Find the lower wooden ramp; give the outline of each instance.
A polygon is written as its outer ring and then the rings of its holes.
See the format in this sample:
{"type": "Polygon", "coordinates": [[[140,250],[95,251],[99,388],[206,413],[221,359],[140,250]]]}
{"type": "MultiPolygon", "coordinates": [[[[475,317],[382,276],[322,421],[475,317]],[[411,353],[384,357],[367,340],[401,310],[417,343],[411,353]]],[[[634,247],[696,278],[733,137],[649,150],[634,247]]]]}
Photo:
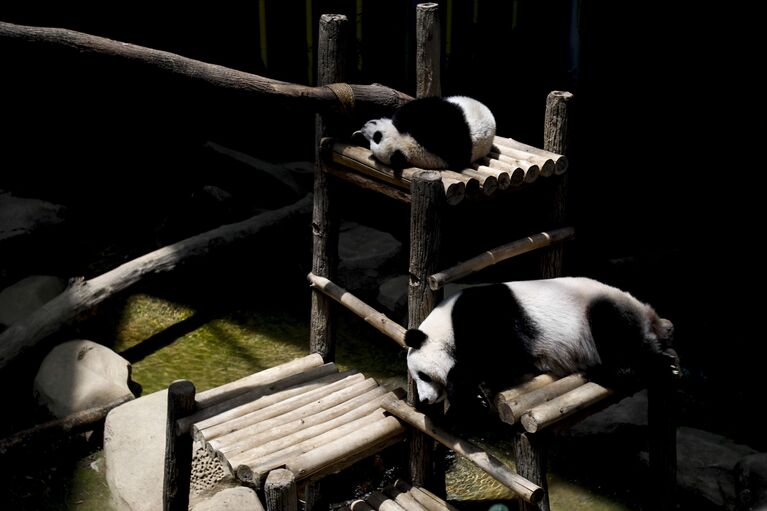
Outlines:
{"type": "Polygon", "coordinates": [[[413,486],[403,480],[397,480],[395,484],[380,491],[373,492],[363,499],[359,499],[339,509],[341,511],[458,511],[456,508],[424,488],[413,486]]]}
{"type": "Polygon", "coordinates": [[[406,394],[401,388],[390,391],[355,370],[341,371],[332,363],[324,363],[319,355],[314,354],[258,373],[197,396],[198,412],[180,421],[180,427],[190,428],[195,439],[201,442],[212,455],[218,458],[226,470],[247,485],[261,488],[270,470],[285,468],[292,472],[297,483],[339,471],[372,454],[403,440],[406,430],[400,420],[384,411],[380,404],[386,399],[400,400],[406,394]]]}

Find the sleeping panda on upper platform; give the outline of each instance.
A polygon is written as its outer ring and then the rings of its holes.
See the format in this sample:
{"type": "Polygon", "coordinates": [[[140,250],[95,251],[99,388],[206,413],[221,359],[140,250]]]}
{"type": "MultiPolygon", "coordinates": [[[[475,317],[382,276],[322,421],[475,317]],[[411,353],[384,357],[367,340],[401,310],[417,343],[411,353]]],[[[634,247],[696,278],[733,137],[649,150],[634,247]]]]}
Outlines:
{"type": "Polygon", "coordinates": [[[420,401],[428,403],[437,403],[447,398],[451,409],[466,405],[488,407],[493,394],[517,383],[525,377],[543,372],[563,376],[584,370],[590,378],[612,387],[636,383],[635,379],[662,371],[679,375],[678,359],[671,346],[673,327],[670,321],[660,318],[654,310],[628,293],[591,279],[567,277],[543,280],[520,281],[469,287],[439,304],[419,326],[406,332],[405,341],[409,349],[407,357],[408,370],[416,384],[420,401]]]}
{"type": "Polygon", "coordinates": [[[416,99],[403,105],[396,110],[391,118],[382,118],[369,121],[352,136],[353,142],[370,148],[376,159],[396,169],[408,167],[418,167],[426,169],[462,169],[468,167],[470,163],[487,155],[492,146],[496,128],[495,118],[489,109],[479,101],[465,96],[429,97],[416,99]]]}

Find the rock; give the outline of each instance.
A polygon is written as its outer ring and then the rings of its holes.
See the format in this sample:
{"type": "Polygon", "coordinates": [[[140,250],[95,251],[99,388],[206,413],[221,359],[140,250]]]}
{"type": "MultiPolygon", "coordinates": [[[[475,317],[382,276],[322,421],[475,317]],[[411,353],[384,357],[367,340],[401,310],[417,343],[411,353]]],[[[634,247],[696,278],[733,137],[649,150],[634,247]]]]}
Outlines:
{"type": "MultiPolygon", "coordinates": [[[[147,395],[115,408],[107,415],[104,432],[104,454],[107,480],[117,511],[158,511],[162,509],[162,498],[167,408],[167,389],[147,395]]],[[[219,463],[210,457],[198,443],[194,445],[190,496],[194,497],[199,492],[206,492],[232,479],[225,475],[219,463]]]]}
{"type": "Polygon", "coordinates": [[[631,396],[625,398],[601,411],[586,418],[566,430],[562,433],[571,437],[585,437],[593,435],[640,434],[647,434],[639,429],[647,427],[647,390],[642,390],[631,396]]]}
{"type": "Polygon", "coordinates": [[[735,469],[736,473],[736,490],[740,507],[739,509],[748,510],[767,510],[767,453],[759,453],[746,456],[737,462],[735,469]]]}
{"type": "Polygon", "coordinates": [[[105,405],[127,396],[133,396],[129,387],[131,363],[108,348],[88,340],[74,340],[57,345],[43,360],[34,381],[34,392],[41,404],[47,407],[52,414],[60,418],[90,408],[105,405]]]}
{"type": "Polygon", "coordinates": [[[402,244],[389,234],[370,227],[350,222],[343,222],[340,229],[339,250],[339,284],[351,290],[362,290],[369,291],[376,290],[380,281],[394,268],[396,260],[401,252],[402,244]]]}
{"type": "Polygon", "coordinates": [[[398,313],[407,308],[409,276],[405,275],[398,275],[383,282],[379,287],[377,300],[380,304],[391,312],[398,313]]]}
{"type": "Polygon", "coordinates": [[[63,221],[65,210],[63,206],[52,204],[38,199],[17,197],[7,192],[0,191],[0,243],[5,241],[30,235],[42,229],[57,225],[63,221]]]}
{"type": "Polygon", "coordinates": [[[243,510],[262,511],[265,509],[253,489],[242,486],[229,488],[220,491],[210,498],[193,506],[191,511],[239,511],[243,510]]]}
{"type": "Polygon", "coordinates": [[[52,276],[35,275],[27,277],[0,291],[0,325],[7,327],[16,321],[25,317],[65,290],[67,284],[65,280],[52,276]]]}

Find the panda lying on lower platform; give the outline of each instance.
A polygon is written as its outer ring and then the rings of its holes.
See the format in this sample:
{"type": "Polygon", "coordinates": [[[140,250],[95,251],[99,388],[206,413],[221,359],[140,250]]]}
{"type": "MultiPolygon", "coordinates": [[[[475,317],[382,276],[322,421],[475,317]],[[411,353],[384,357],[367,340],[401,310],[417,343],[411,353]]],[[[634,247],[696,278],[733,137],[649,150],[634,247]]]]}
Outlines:
{"type": "Polygon", "coordinates": [[[419,98],[404,104],[395,111],[391,119],[384,118],[368,121],[361,130],[354,133],[352,138],[355,143],[370,148],[376,159],[396,169],[414,166],[425,169],[462,169],[468,167],[470,163],[487,155],[491,149],[496,130],[495,118],[487,107],[475,99],[463,96],[431,97],[419,98]]]}
{"type": "Polygon", "coordinates": [[[561,376],[585,370],[589,377],[608,386],[619,386],[659,371],[679,374],[678,360],[671,346],[673,327],[670,321],[660,318],[650,306],[639,301],[628,293],[591,279],[566,277],[544,280],[521,281],[470,287],[445,300],[434,309],[418,328],[406,331],[405,342],[410,347],[407,357],[408,370],[416,384],[420,401],[435,404],[447,398],[451,409],[465,405],[476,406],[480,395],[486,409],[494,393],[513,385],[528,375],[546,372],[561,376]]]}

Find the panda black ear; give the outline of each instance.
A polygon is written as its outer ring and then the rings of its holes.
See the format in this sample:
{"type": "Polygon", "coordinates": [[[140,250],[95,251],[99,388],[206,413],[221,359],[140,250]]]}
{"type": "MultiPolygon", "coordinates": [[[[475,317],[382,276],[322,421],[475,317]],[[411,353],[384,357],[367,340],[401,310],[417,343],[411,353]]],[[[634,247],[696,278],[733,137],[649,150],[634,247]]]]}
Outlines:
{"type": "Polygon", "coordinates": [[[365,136],[361,130],[357,130],[352,134],[351,141],[355,144],[369,149],[370,145],[369,140],[365,136]]]}
{"type": "Polygon", "coordinates": [[[409,165],[408,161],[404,154],[400,150],[396,150],[391,154],[390,159],[390,166],[395,169],[402,169],[408,167],[409,165]]]}
{"type": "Polygon", "coordinates": [[[417,329],[410,329],[406,331],[404,340],[406,345],[411,348],[419,349],[427,337],[425,333],[417,329]]]}

